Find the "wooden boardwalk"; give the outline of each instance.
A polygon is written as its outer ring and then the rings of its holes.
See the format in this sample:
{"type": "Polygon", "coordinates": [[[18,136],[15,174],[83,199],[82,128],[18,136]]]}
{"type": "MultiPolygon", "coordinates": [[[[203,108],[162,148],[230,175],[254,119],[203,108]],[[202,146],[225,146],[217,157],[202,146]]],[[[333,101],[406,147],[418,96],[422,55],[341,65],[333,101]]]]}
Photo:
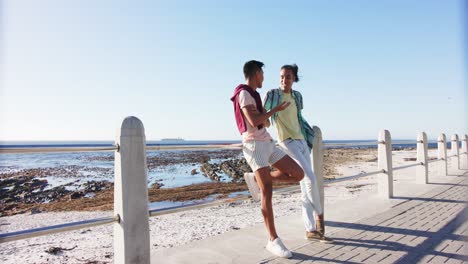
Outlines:
{"type": "Polygon", "coordinates": [[[325,244],[317,242],[311,242],[293,249],[293,259],[283,259],[277,258],[268,260],[262,263],[468,263],[468,220],[467,202],[468,196],[468,178],[463,179],[457,183],[447,183],[428,192],[417,198],[412,198],[393,207],[389,210],[379,214],[354,223],[327,222],[327,226],[339,228],[330,236],[336,241],[332,244],[325,244]]]}

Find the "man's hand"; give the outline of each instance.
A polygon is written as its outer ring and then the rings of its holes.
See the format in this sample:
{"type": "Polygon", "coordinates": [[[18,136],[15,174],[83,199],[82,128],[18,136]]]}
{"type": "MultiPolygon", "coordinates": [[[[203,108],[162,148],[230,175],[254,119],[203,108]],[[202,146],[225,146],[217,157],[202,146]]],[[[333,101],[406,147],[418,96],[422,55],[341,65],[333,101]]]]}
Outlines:
{"type": "MultiPolygon", "coordinates": [[[[281,111],[287,108],[290,104],[289,102],[284,102],[274,108],[270,111],[268,112],[260,113],[257,109],[253,104],[244,106],[242,109],[242,111],[246,119],[246,121],[250,123],[250,125],[254,127],[265,124],[265,121],[271,117],[275,112],[281,111]]],[[[268,126],[265,125],[267,128],[268,126]]]]}

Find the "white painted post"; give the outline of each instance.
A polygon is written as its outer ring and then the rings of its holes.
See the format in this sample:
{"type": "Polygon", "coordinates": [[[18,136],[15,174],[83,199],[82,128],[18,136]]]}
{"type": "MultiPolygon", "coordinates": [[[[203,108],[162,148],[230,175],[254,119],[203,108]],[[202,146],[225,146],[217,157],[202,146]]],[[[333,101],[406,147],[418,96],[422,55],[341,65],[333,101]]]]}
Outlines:
{"type": "Polygon", "coordinates": [[[417,166],[416,178],[416,182],[422,184],[426,184],[429,182],[428,179],[428,149],[427,136],[425,132],[420,132],[422,133],[418,134],[417,141],[417,162],[421,163],[419,164],[421,165],[417,166]]]}
{"type": "Polygon", "coordinates": [[[466,134],[465,134],[462,140],[462,153],[461,158],[462,156],[461,168],[466,170],[467,168],[468,170],[468,135],[466,134]]]}
{"type": "Polygon", "coordinates": [[[120,215],[120,222],[114,224],[114,263],[150,263],[149,213],[148,206],[147,171],[146,151],[145,147],[146,143],[144,129],[142,122],[137,117],[127,117],[123,122],[116,141],[119,147],[115,154],[115,171],[114,194],[114,213],[120,215]]]}
{"type": "Polygon", "coordinates": [[[387,198],[393,198],[393,176],[392,153],[391,133],[387,130],[381,130],[378,137],[378,169],[384,171],[383,173],[378,175],[378,193],[380,197],[387,198]]]}
{"type": "Polygon", "coordinates": [[[324,179],[323,170],[323,148],[322,133],[319,127],[315,126],[313,126],[314,134],[314,138],[312,151],[311,156],[314,172],[316,176],[317,180],[317,184],[319,188],[321,204],[323,212],[325,211],[324,204],[324,188],[323,183],[324,179]]]}
{"type": "Polygon", "coordinates": [[[438,156],[439,162],[438,160],[439,166],[438,165],[440,177],[441,176],[446,176],[448,175],[447,162],[447,152],[446,135],[443,133],[439,135],[438,140],[438,156]]]}
{"type": "Polygon", "coordinates": [[[460,169],[460,162],[459,147],[459,143],[458,145],[459,138],[457,134],[453,134],[451,140],[451,155],[456,155],[454,156],[455,160],[456,169],[460,169]]]}

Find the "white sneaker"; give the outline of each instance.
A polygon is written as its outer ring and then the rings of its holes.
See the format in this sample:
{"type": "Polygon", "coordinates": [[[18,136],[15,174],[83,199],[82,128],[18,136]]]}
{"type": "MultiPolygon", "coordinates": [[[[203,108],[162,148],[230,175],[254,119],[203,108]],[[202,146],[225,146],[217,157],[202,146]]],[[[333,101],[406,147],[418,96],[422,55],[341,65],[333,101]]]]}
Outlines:
{"type": "Polygon", "coordinates": [[[274,241],[269,240],[266,246],[266,249],[276,256],[284,258],[290,258],[293,256],[292,255],[291,251],[288,250],[282,242],[278,236],[274,241]]]}
{"type": "Polygon", "coordinates": [[[261,195],[261,193],[260,188],[255,180],[255,174],[253,173],[244,173],[244,178],[248,188],[253,200],[258,201],[260,201],[261,195]]]}

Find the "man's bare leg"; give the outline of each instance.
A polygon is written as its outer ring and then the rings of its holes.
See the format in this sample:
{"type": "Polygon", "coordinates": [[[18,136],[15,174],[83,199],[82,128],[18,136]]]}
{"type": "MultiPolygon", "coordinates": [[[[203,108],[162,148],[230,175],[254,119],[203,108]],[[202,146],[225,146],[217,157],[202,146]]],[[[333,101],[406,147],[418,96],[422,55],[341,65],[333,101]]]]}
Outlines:
{"type": "Polygon", "coordinates": [[[274,181],[294,182],[298,182],[302,180],[304,176],[304,173],[301,167],[290,157],[286,155],[278,161],[276,163],[272,164],[273,167],[277,169],[277,171],[274,171],[270,173],[274,181]]]}
{"type": "Polygon", "coordinates": [[[262,193],[261,206],[262,215],[263,215],[266,227],[270,235],[270,239],[273,240],[278,237],[276,231],[274,223],[274,218],[272,204],[272,180],[294,182],[298,182],[303,179],[304,173],[302,169],[293,159],[286,155],[272,166],[279,170],[277,171],[271,172],[269,167],[265,167],[258,169],[255,173],[256,181],[260,188],[262,193]]]}
{"type": "Polygon", "coordinates": [[[272,241],[278,237],[276,231],[274,223],[273,211],[272,206],[272,178],[270,174],[270,167],[264,167],[259,169],[255,173],[256,181],[259,186],[261,190],[262,195],[261,202],[261,210],[268,233],[269,231],[270,239],[272,241]]]}

